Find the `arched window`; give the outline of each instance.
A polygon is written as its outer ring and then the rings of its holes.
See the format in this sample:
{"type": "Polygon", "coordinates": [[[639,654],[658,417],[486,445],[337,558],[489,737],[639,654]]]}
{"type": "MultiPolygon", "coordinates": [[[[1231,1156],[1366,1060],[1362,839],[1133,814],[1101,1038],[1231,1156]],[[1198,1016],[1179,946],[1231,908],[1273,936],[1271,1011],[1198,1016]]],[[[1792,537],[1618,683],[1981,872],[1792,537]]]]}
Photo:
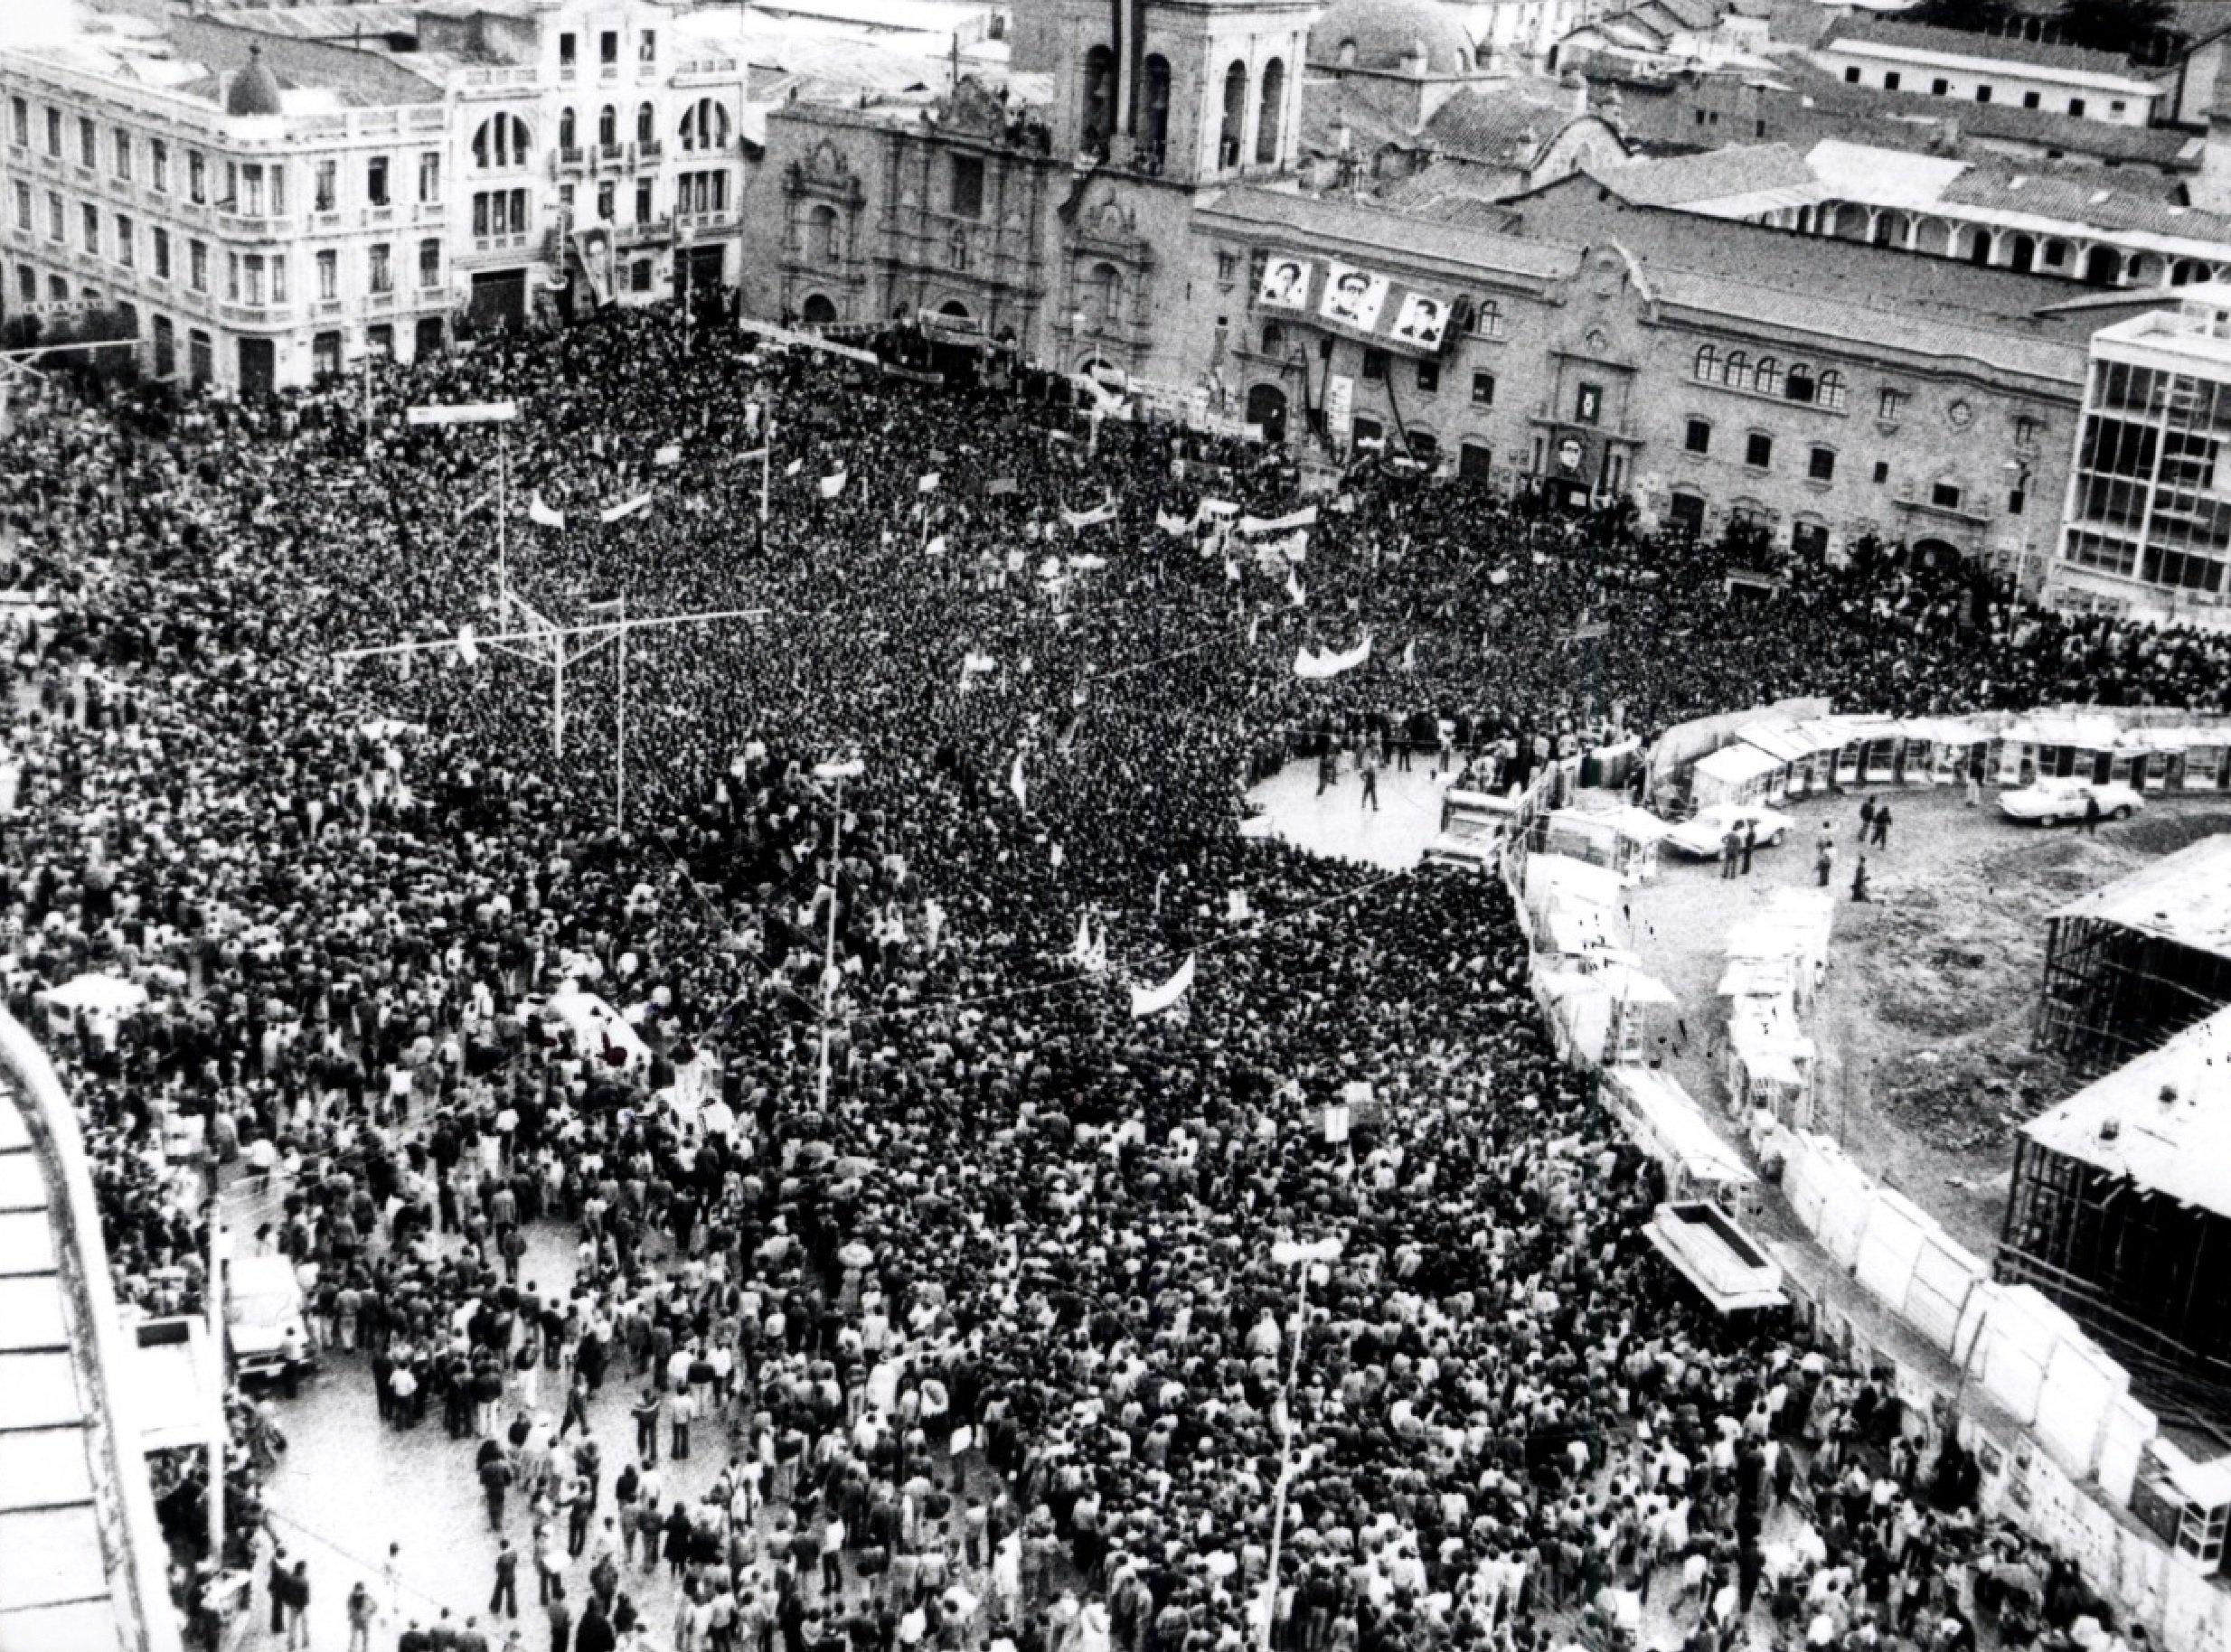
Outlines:
{"type": "Polygon", "coordinates": [[[1718,352],[1714,346],[1707,344],[1699,347],[1695,357],[1694,376],[1699,382],[1717,382],[1718,371],[1718,352]]]}
{"type": "Polygon", "coordinates": [[[1832,410],[1842,411],[1846,406],[1848,394],[1846,379],[1837,370],[1829,370],[1821,374],[1818,383],[1817,399],[1820,405],[1832,410]]]}
{"type": "Polygon", "coordinates": [[[1087,310],[1095,329],[1119,324],[1123,293],[1121,271],[1114,265],[1104,261],[1095,265],[1089,272],[1087,286],[1087,310]]]}
{"type": "Polygon", "coordinates": [[[1261,352],[1266,356],[1278,357],[1283,355],[1285,344],[1283,327],[1279,323],[1272,322],[1265,325],[1262,334],[1261,352]]]}
{"type": "Polygon", "coordinates": [[[839,219],[835,208],[826,202],[819,202],[813,207],[808,217],[807,248],[809,254],[820,259],[833,261],[841,257],[839,219]]]}
{"type": "Polygon", "coordinates": [[[472,140],[472,151],[476,170],[502,169],[525,164],[529,157],[530,136],[526,122],[512,114],[500,112],[481,123],[472,140]]]}
{"type": "MultiPolygon", "coordinates": [[[[1761,357],[1753,371],[1752,388],[1759,393],[1768,395],[1779,395],[1782,386],[1782,371],[1776,359],[1769,355],[1761,357]]],[[[1801,368],[1792,368],[1792,374],[1804,371],[1801,368]]]]}
{"type": "Polygon", "coordinates": [[[653,104],[646,101],[638,106],[635,140],[638,145],[647,145],[655,141],[655,111],[653,104]]]}
{"type": "Polygon", "coordinates": [[[2010,249],[2009,267],[2019,272],[2028,273],[2035,268],[2037,250],[2036,238],[2027,234],[2017,234],[2012,239],[2010,249]]]}
{"type": "Polygon", "coordinates": [[[1813,374],[1809,367],[1794,363],[1788,371],[1785,390],[1786,399],[1795,402],[1812,403],[1816,399],[1816,387],[1813,374]]]}
{"type": "Polygon", "coordinates": [[[1084,64],[1082,123],[1081,133],[1086,149],[1097,151],[1103,148],[1114,132],[1116,69],[1114,53],[1107,46],[1095,46],[1087,52],[1084,64]]]}
{"type": "Polygon", "coordinates": [[[705,97],[685,111],[680,127],[681,141],[684,150],[725,148],[729,143],[731,127],[727,109],[716,99],[705,97]]]}
{"type": "Polygon", "coordinates": [[[824,325],[833,324],[838,320],[838,313],[833,301],[824,294],[814,293],[807,296],[802,307],[802,318],[807,325],[824,325]]]}
{"type": "Polygon", "coordinates": [[[1142,142],[1148,171],[1158,174],[1165,164],[1171,97],[1172,72],[1167,60],[1160,54],[1148,55],[1144,64],[1144,99],[1145,118],[1142,142]]]}
{"type": "Polygon", "coordinates": [[[1265,67],[1260,84],[1257,141],[1255,157],[1257,164],[1276,164],[1280,159],[1285,72],[1282,60],[1274,57],[1265,67]]]}
{"type": "Polygon", "coordinates": [[[598,143],[607,147],[617,144],[617,115],[615,106],[606,105],[600,111],[598,122],[598,143]]]}
{"type": "Polygon", "coordinates": [[[2179,286],[2191,284],[2203,278],[2205,268],[2190,259],[2180,258],[2175,262],[2171,268],[2170,281],[2171,285],[2179,286]]]}
{"type": "Polygon", "coordinates": [[[559,124],[559,145],[562,151],[572,151],[578,147],[578,133],[576,114],[571,107],[561,109],[559,124]]]}
{"type": "Polygon", "coordinates": [[[1727,352],[1723,365],[1721,382],[1729,387],[1740,388],[1746,385],[1749,372],[1749,359],[1746,352],[1738,350],[1727,352]]]}
{"type": "Polygon", "coordinates": [[[1244,63],[1236,61],[1228,68],[1225,82],[1218,163],[1220,169],[1229,169],[1240,165],[1243,157],[1242,145],[1248,99],[1247,71],[1244,63]]]}

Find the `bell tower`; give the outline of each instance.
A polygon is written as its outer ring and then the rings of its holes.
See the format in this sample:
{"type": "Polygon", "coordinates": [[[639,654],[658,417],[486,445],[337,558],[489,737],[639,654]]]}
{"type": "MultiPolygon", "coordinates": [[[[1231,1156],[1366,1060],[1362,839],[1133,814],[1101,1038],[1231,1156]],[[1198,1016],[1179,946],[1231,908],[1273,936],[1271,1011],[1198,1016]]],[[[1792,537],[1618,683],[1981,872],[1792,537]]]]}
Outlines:
{"type": "Polygon", "coordinates": [[[1288,171],[1295,154],[1308,29],[1319,8],[1314,0],[1035,0],[1049,20],[1054,84],[1053,131],[1058,155],[1113,172],[1193,188],[1288,171]]]}

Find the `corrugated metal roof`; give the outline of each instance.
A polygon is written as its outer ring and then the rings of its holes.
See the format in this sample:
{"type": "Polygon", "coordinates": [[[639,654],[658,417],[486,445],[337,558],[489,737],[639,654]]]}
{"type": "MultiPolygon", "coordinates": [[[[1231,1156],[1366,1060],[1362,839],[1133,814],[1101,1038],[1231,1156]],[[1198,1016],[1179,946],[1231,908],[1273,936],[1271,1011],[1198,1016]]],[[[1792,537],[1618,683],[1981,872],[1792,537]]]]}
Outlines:
{"type": "Polygon", "coordinates": [[[2231,1009],[2225,1009],[2091,1084],[2023,1127],[2023,1133],[2038,1145],[2219,1216],[2231,1216],[2231,1106],[2224,1105],[2226,1080],[2231,1077],[2231,1009]]]}

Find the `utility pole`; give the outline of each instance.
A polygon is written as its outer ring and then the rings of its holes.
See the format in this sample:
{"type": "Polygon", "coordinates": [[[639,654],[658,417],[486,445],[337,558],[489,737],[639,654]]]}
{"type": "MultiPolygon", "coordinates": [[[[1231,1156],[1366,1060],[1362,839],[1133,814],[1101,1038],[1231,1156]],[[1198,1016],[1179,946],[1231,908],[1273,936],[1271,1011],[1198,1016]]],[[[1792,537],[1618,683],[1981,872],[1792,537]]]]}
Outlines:
{"type": "Polygon", "coordinates": [[[218,1191],[218,1167],[213,1142],[204,1142],[204,1151],[209,1154],[209,1262],[206,1291],[210,1337],[220,1375],[210,1442],[206,1499],[209,1546],[213,1577],[221,1577],[224,1570],[225,1525],[225,1453],[230,1436],[225,1401],[227,1360],[225,1330],[222,1238],[223,1226],[218,1191]]]}

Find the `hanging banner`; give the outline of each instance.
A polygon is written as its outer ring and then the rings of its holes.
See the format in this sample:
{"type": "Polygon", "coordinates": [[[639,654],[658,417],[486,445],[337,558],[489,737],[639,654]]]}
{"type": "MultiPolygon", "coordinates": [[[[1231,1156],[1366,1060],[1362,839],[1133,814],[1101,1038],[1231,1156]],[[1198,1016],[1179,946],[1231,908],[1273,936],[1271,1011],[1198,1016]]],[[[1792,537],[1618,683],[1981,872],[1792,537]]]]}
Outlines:
{"type": "Polygon", "coordinates": [[[1388,339],[1393,344],[1426,352],[1436,352],[1442,344],[1450,319],[1450,306],[1439,298],[1414,291],[1405,296],[1388,339]]]}
{"type": "Polygon", "coordinates": [[[1376,326],[1388,292],[1388,277],[1361,268],[1335,262],[1328,265],[1328,276],[1319,314],[1325,322],[1368,333],[1376,326]]]}
{"type": "Polygon", "coordinates": [[[1181,517],[1158,510],[1156,515],[1156,525],[1163,531],[1173,537],[1184,538],[1193,531],[1194,523],[1181,517]]]}
{"type": "Polygon", "coordinates": [[[1257,296],[1257,304],[1263,306],[1298,312],[1306,312],[1313,264],[1309,260],[1276,256],[1267,260],[1257,296]]]}
{"type": "Polygon", "coordinates": [[[1080,512],[1074,512],[1064,509],[1061,512],[1064,522],[1073,530],[1080,530],[1086,528],[1113,521],[1116,515],[1116,508],[1112,499],[1095,510],[1080,512]]]}
{"type": "Polygon", "coordinates": [[[537,493],[531,497],[528,512],[530,521],[537,525],[562,530],[566,520],[563,514],[544,503],[537,493]]]}
{"type": "Polygon", "coordinates": [[[1131,988],[1132,1018],[1143,1018],[1158,1014],[1172,1007],[1183,997],[1193,982],[1196,966],[1195,957],[1190,953],[1170,980],[1159,987],[1149,989],[1131,988]]]}
{"type": "Polygon", "coordinates": [[[1266,532],[1285,533],[1294,530],[1313,528],[1318,521],[1318,508],[1313,504],[1282,517],[1272,519],[1246,516],[1241,519],[1238,528],[1241,533],[1250,535],[1266,532]]]}
{"type": "Polygon", "coordinates": [[[1369,659],[1371,652],[1371,639],[1368,636],[1353,647],[1341,653],[1319,655],[1304,649],[1297,652],[1294,666],[1295,677],[1309,680],[1327,680],[1360,666],[1369,659]]]}
{"type": "Polygon", "coordinates": [[[1327,429],[1336,441],[1344,443],[1351,439],[1353,414],[1354,380],[1352,376],[1334,373],[1329,377],[1325,402],[1327,429]]]}

